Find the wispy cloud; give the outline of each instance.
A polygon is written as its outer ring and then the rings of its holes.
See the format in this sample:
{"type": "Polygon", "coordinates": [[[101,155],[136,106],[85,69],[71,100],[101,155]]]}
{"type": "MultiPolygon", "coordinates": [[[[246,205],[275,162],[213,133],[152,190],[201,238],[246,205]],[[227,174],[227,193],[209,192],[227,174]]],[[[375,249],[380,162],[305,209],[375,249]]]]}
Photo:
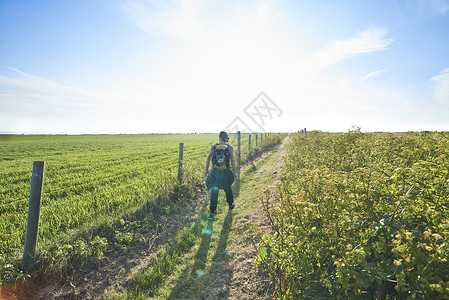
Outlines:
{"type": "Polygon", "coordinates": [[[430,83],[431,81],[431,86],[433,89],[433,94],[436,101],[449,107],[449,68],[447,68],[443,70],[439,74],[431,78],[430,83]]]}
{"type": "Polygon", "coordinates": [[[11,74],[6,75],[0,75],[0,87],[2,91],[0,95],[0,106],[3,113],[12,114],[30,114],[34,112],[51,112],[51,116],[58,116],[58,112],[63,117],[75,113],[74,109],[78,112],[88,113],[98,105],[95,94],[86,90],[78,88],[63,85],[56,82],[33,75],[14,68],[8,68],[11,74]]]}
{"type": "Polygon", "coordinates": [[[387,31],[384,27],[371,26],[366,30],[358,33],[358,37],[347,40],[339,40],[331,42],[329,46],[322,50],[317,52],[307,59],[307,63],[316,70],[320,70],[338,62],[359,54],[386,50],[387,48],[394,40],[389,38],[385,38],[387,31]]]}
{"type": "Polygon", "coordinates": [[[240,2],[241,1],[232,2],[229,6],[227,1],[200,0],[127,0],[119,7],[130,20],[144,31],[150,33],[160,33],[186,41],[199,41],[209,39],[217,39],[219,35],[226,31],[227,27],[232,27],[234,22],[241,22],[242,20],[254,17],[267,21],[273,15],[279,12],[274,8],[279,0],[259,0],[240,2]]]}
{"type": "Polygon", "coordinates": [[[381,69],[379,70],[378,70],[371,72],[365,76],[360,79],[359,82],[362,82],[368,79],[373,78],[386,71],[386,69],[381,69]]]}
{"type": "Polygon", "coordinates": [[[128,0],[119,7],[130,19],[134,23],[144,31],[153,33],[160,32],[184,40],[195,40],[199,38],[204,38],[207,26],[204,25],[206,15],[204,9],[206,4],[211,1],[203,0],[192,1],[184,0],[159,1],[157,0],[128,0]]]}

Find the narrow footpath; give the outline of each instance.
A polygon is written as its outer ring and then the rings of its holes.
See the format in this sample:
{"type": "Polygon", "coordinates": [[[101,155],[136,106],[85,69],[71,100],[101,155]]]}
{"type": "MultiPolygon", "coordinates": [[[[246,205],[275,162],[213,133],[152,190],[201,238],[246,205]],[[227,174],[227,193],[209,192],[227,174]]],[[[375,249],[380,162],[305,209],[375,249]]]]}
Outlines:
{"type": "Polygon", "coordinates": [[[258,234],[270,233],[270,225],[263,208],[262,202],[266,191],[270,194],[274,191],[279,180],[285,152],[284,143],[277,148],[251,164],[245,167],[241,174],[240,181],[235,183],[241,188],[235,201],[236,207],[233,211],[228,210],[224,195],[220,199],[218,218],[213,224],[212,236],[207,235],[207,230],[203,237],[201,245],[197,248],[193,248],[196,260],[191,268],[187,268],[187,273],[195,275],[189,277],[184,274],[177,278],[177,285],[182,288],[173,288],[169,299],[263,299],[267,298],[264,294],[266,290],[268,279],[264,274],[256,269],[256,261],[257,253],[252,240],[258,234]],[[199,265],[204,266],[204,270],[195,270],[199,265]],[[197,264],[197,260],[202,260],[201,264],[197,264]]]}

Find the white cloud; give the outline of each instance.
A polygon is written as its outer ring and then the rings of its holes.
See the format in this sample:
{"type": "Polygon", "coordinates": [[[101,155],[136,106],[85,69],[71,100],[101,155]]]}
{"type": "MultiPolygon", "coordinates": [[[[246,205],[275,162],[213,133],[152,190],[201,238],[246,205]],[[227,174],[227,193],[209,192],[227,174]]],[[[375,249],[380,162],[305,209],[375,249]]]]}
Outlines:
{"type": "Polygon", "coordinates": [[[262,82],[268,82],[273,70],[283,59],[268,23],[275,0],[256,2],[251,7],[246,3],[232,9],[237,13],[229,19],[223,17],[227,12],[206,12],[211,1],[144,1],[135,0],[126,2],[122,9],[142,30],[187,41],[190,46],[180,43],[159,57],[163,64],[152,64],[151,57],[127,74],[120,73],[103,79],[93,88],[80,88],[68,86],[15,69],[9,68],[10,74],[1,73],[0,78],[0,131],[26,131],[26,127],[41,132],[164,132],[220,130],[236,116],[226,113],[214,114],[211,110],[216,104],[226,110],[236,104],[230,111],[237,113],[265,87],[262,82]],[[213,20],[217,14],[221,16],[221,20],[213,20]]]}
{"type": "Polygon", "coordinates": [[[172,36],[182,40],[192,40],[197,41],[206,38],[212,21],[208,18],[208,14],[205,13],[205,7],[209,0],[199,0],[195,1],[183,0],[160,1],[154,0],[127,0],[120,8],[132,21],[144,31],[149,32],[158,32],[172,36]]]}
{"type": "Polygon", "coordinates": [[[359,81],[362,82],[368,79],[376,77],[380,74],[386,71],[386,69],[382,69],[378,70],[371,72],[365,76],[360,79],[359,81]]]}
{"type": "Polygon", "coordinates": [[[277,0],[267,0],[263,1],[259,1],[256,3],[260,6],[257,7],[257,11],[260,16],[262,17],[266,17],[271,15],[275,9],[275,4],[279,1],[277,0]]]}
{"type": "Polygon", "coordinates": [[[278,13],[274,7],[278,0],[264,0],[245,2],[236,1],[225,5],[227,2],[222,3],[210,0],[128,0],[119,7],[130,20],[143,30],[150,33],[160,33],[168,35],[184,41],[203,42],[208,39],[219,39],[221,34],[226,34],[227,28],[235,23],[250,18],[253,22],[255,17],[269,22],[270,17],[278,13]]]}
{"type": "Polygon", "coordinates": [[[51,119],[58,120],[52,124],[53,129],[59,127],[62,122],[66,122],[70,119],[77,120],[85,120],[91,118],[101,107],[102,103],[96,94],[84,89],[62,85],[56,82],[39,77],[13,68],[9,68],[10,74],[6,75],[0,75],[0,88],[2,92],[0,94],[0,128],[15,131],[17,127],[21,127],[23,123],[31,124],[30,128],[38,129],[45,133],[45,128],[39,128],[39,124],[46,123],[51,119]],[[16,120],[15,123],[10,120],[16,120]]]}
{"type": "MultiPolygon", "coordinates": [[[[122,110],[131,113],[133,108],[140,108],[135,114],[140,114],[145,111],[157,111],[168,119],[176,115],[182,123],[198,123],[198,120],[208,119],[209,123],[216,122],[216,130],[221,129],[236,116],[227,113],[211,114],[211,107],[217,105],[233,111],[237,114],[261,91],[280,81],[280,75],[287,64],[285,54],[285,43],[279,42],[278,35],[273,27],[273,20],[280,17],[280,13],[276,11],[276,0],[242,2],[238,1],[232,3],[212,1],[171,1],[169,5],[151,1],[128,1],[123,10],[136,24],[145,24],[140,27],[148,32],[158,33],[181,40],[181,43],[176,43],[176,49],[172,49],[165,54],[163,67],[156,70],[152,68],[152,74],[138,72],[124,82],[118,77],[111,93],[115,98],[134,97],[130,101],[133,105],[122,110]],[[132,96],[128,91],[135,91],[132,96]],[[147,99],[158,99],[153,101],[147,99]]],[[[121,107],[120,103],[117,99],[115,107],[121,107]]]]}
{"type": "Polygon", "coordinates": [[[358,54],[367,53],[385,50],[393,41],[393,39],[385,38],[387,31],[386,29],[381,27],[371,26],[366,30],[359,33],[358,37],[347,40],[334,41],[326,48],[317,52],[307,59],[306,61],[310,68],[314,68],[315,70],[319,70],[358,54]]]}
{"type": "Polygon", "coordinates": [[[0,98],[0,103],[5,104],[9,98],[16,102],[21,102],[29,104],[34,103],[40,107],[47,107],[51,105],[62,107],[92,108],[96,101],[92,101],[97,95],[84,89],[62,85],[56,82],[33,75],[13,68],[8,69],[12,72],[12,76],[6,76],[0,75],[0,86],[3,92],[0,98]]]}
{"type": "Polygon", "coordinates": [[[431,78],[430,83],[431,81],[431,86],[433,89],[434,99],[440,103],[449,107],[449,68],[447,68],[443,70],[439,74],[431,78]]]}

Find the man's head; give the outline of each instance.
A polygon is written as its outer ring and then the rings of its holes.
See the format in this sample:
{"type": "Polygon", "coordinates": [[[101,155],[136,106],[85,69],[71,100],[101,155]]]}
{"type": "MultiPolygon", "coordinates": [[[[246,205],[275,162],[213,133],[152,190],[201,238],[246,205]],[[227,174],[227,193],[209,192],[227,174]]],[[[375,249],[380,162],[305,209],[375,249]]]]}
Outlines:
{"type": "Polygon", "coordinates": [[[220,139],[225,142],[228,142],[229,138],[228,134],[224,131],[221,131],[219,134],[219,139],[220,139]]]}

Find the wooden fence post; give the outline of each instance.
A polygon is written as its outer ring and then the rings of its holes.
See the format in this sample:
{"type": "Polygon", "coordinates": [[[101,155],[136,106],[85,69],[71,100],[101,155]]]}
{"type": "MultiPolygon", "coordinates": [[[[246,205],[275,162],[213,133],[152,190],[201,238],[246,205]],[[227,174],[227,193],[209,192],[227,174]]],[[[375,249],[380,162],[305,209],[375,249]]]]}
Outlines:
{"type": "Polygon", "coordinates": [[[306,128],[304,128],[304,133],[306,138],[307,133],[306,128]]]}
{"type": "Polygon", "coordinates": [[[183,170],[182,172],[183,160],[183,143],[179,143],[179,152],[178,169],[178,180],[180,184],[182,180],[183,170]]]}
{"type": "Polygon", "coordinates": [[[248,148],[248,152],[250,152],[251,148],[251,133],[249,136],[248,148]]]}
{"type": "Polygon", "coordinates": [[[256,133],[255,138],[255,147],[257,147],[258,143],[258,136],[256,133]]]}
{"type": "Polygon", "coordinates": [[[31,182],[28,215],[24,248],[24,251],[22,259],[22,265],[26,271],[30,271],[31,267],[34,263],[36,246],[37,243],[40,213],[42,192],[44,175],[44,171],[45,161],[34,161],[31,182]]]}
{"type": "Polygon", "coordinates": [[[237,170],[239,176],[240,175],[240,171],[241,157],[241,135],[240,131],[237,131],[237,142],[238,160],[237,164],[238,162],[238,166],[237,170]]]}
{"type": "Polygon", "coordinates": [[[260,137],[261,143],[262,145],[263,141],[263,134],[261,134],[261,139],[260,137]]]}

